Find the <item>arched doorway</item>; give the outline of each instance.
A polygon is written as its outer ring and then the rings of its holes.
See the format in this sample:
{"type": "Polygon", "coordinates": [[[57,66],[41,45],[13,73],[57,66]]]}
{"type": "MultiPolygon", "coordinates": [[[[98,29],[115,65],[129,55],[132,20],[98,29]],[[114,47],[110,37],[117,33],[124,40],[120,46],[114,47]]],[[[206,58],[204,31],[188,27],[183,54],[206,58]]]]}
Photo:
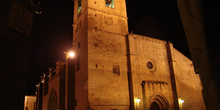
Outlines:
{"type": "Polygon", "coordinates": [[[168,102],[165,97],[158,95],[157,95],[153,97],[151,101],[150,108],[150,110],[169,110],[169,106],[168,102]]]}
{"type": "Polygon", "coordinates": [[[48,105],[48,110],[57,110],[58,108],[57,95],[55,90],[53,89],[52,89],[49,96],[48,105]]]}
{"type": "Polygon", "coordinates": [[[159,105],[155,102],[153,102],[150,106],[150,110],[160,110],[159,105]]]}

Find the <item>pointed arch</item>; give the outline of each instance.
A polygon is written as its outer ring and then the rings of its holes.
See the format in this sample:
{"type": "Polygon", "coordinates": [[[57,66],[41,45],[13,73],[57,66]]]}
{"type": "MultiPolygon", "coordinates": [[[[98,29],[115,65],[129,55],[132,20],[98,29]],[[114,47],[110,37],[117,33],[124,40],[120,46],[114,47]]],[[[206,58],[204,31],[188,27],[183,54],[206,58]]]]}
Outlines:
{"type": "Polygon", "coordinates": [[[166,98],[162,95],[156,95],[152,97],[151,100],[150,106],[149,109],[152,110],[169,110],[170,108],[169,104],[166,98]]]}
{"type": "Polygon", "coordinates": [[[56,92],[54,88],[52,88],[50,92],[48,103],[48,110],[57,110],[58,108],[57,96],[56,92]]]}

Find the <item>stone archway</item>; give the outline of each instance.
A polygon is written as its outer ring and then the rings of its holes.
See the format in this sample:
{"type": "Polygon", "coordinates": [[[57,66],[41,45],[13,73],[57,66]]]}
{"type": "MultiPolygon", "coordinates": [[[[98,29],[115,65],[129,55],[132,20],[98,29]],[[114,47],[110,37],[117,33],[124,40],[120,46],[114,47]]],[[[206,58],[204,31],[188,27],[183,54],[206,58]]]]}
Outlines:
{"type": "Polygon", "coordinates": [[[51,89],[48,102],[48,110],[57,110],[58,108],[57,95],[55,90],[53,89],[51,89]]]}
{"type": "Polygon", "coordinates": [[[151,103],[149,109],[150,110],[169,110],[170,107],[169,106],[168,102],[165,97],[164,97],[160,95],[157,95],[153,97],[151,101],[151,103]]]}
{"type": "Polygon", "coordinates": [[[150,108],[150,110],[160,110],[159,106],[156,102],[152,102],[154,103],[151,103],[150,108]]]}

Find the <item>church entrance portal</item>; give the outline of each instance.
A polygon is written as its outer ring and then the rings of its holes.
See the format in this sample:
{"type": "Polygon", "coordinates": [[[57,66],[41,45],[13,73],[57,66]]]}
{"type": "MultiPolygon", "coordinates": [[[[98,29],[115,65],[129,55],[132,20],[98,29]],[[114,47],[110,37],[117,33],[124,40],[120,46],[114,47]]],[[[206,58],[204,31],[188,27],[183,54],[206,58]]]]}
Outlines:
{"type": "Polygon", "coordinates": [[[151,102],[152,102],[150,105],[150,110],[168,110],[169,109],[169,105],[167,100],[165,99],[166,98],[159,95],[157,95],[153,97],[151,102]]]}
{"type": "Polygon", "coordinates": [[[159,105],[155,102],[153,102],[150,107],[150,110],[160,110],[159,105]]]}

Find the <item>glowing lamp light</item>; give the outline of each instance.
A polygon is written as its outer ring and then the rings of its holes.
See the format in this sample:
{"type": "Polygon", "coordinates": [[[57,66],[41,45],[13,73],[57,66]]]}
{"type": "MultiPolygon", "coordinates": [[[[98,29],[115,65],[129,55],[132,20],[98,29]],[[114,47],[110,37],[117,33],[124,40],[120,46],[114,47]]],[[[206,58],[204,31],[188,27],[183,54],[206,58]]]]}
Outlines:
{"type": "Polygon", "coordinates": [[[179,99],[179,103],[182,104],[184,103],[184,100],[183,99],[179,99]]]}
{"type": "Polygon", "coordinates": [[[72,51],[68,51],[70,52],[63,52],[66,53],[66,59],[70,58],[74,58],[75,57],[75,53],[72,51]]]}
{"type": "Polygon", "coordinates": [[[73,52],[69,52],[69,57],[73,58],[75,55],[75,53],[73,52]]]}
{"type": "Polygon", "coordinates": [[[136,101],[137,102],[139,103],[140,102],[140,98],[137,98],[136,101]]]}

